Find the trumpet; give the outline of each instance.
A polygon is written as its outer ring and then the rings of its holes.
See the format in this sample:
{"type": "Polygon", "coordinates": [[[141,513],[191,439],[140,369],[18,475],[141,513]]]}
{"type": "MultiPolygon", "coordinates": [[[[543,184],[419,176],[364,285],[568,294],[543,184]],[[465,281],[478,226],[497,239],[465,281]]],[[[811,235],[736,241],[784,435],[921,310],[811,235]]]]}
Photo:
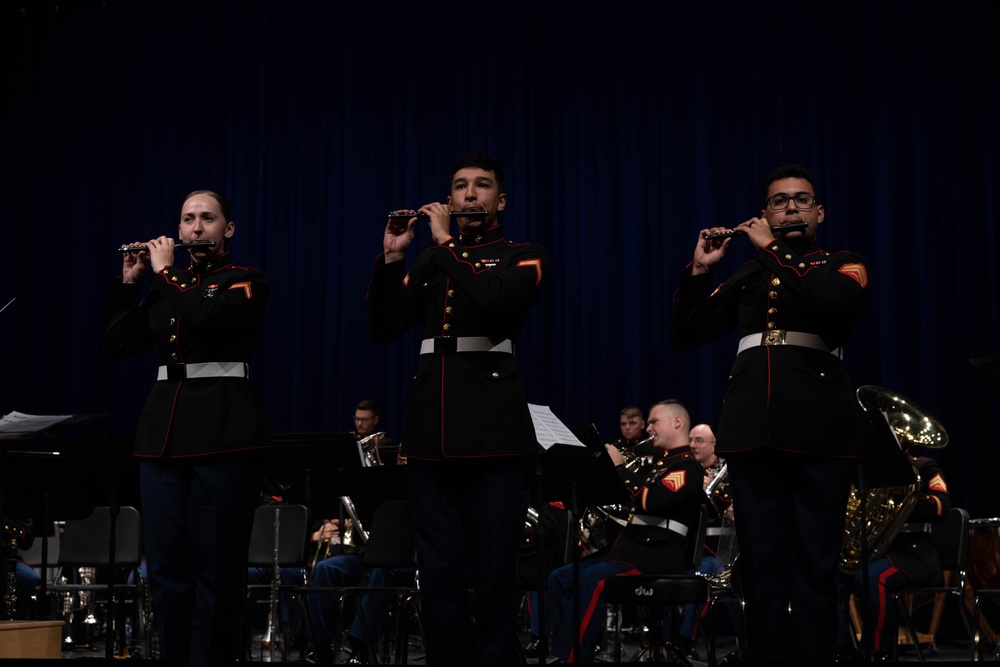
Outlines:
{"type": "MultiPolygon", "coordinates": [[[[204,249],[216,247],[215,241],[199,241],[188,243],[175,243],[174,250],[193,249],[204,249]]],[[[147,245],[143,244],[138,244],[132,245],[126,244],[119,247],[117,251],[124,253],[131,253],[148,251],[147,245]]]]}

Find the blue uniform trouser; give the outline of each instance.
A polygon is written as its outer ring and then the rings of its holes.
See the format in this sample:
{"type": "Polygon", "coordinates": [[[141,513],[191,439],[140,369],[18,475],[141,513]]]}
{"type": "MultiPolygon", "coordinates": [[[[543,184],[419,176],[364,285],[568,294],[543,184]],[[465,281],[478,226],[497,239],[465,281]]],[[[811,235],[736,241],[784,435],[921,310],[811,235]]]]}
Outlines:
{"type": "MultiPolygon", "coordinates": [[[[331,649],[335,632],[339,632],[344,619],[338,619],[338,606],[340,598],[337,594],[331,593],[316,592],[308,594],[307,601],[310,625],[317,650],[322,653],[331,649]]],[[[360,584],[364,573],[363,557],[356,553],[334,555],[318,562],[313,571],[312,585],[316,587],[333,587],[356,586],[360,584]]]]}
{"type": "Polygon", "coordinates": [[[819,661],[832,659],[837,625],[837,600],[835,576],[842,543],[847,503],[851,481],[849,465],[842,461],[803,456],[765,449],[727,456],[737,535],[740,547],[741,583],[745,601],[744,618],[749,656],[752,661],[819,661]]]}
{"type": "Polygon", "coordinates": [[[196,667],[231,663],[239,657],[250,533],[261,487],[261,465],[245,459],[233,462],[194,462],[174,460],[143,461],[140,466],[140,486],[146,559],[161,654],[164,659],[196,667]]]}
{"type": "Polygon", "coordinates": [[[574,576],[573,563],[562,566],[551,573],[548,580],[546,603],[553,633],[552,654],[564,660],[578,662],[594,662],[596,647],[606,620],[607,607],[603,594],[603,583],[608,577],[635,570],[632,566],[620,562],[609,560],[602,555],[578,561],[579,571],[579,616],[574,616],[574,576]],[[573,655],[577,635],[580,642],[580,656],[573,655]]]}
{"type": "MultiPolygon", "coordinates": [[[[384,616],[387,594],[372,594],[363,596],[360,603],[361,614],[355,616],[349,631],[351,638],[358,641],[365,642],[365,633],[362,624],[362,618],[373,644],[373,650],[377,650],[378,638],[381,631],[381,625],[384,616]]],[[[369,587],[383,587],[400,586],[414,580],[415,568],[388,569],[384,568],[376,568],[371,570],[365,585],[369,587]]]]}
{"type": "Polygon", "coordinates": [[[524,495],[524,468],[520,459],[493,458],[472,460],[416,461],[411,458],[407,465],[420,577],[422,621],[428,664],[512,664],[518,661],[516,564],[523,533],[527,507],[524,495]],[[474,588],[472,622],[471,627],[467,591],[474,588]]]}
{"type": "MultiPolygon", "coordinates": [[[[870,563],[868,570],[868,605],[866,625],[863,629],[863,641],[868,651],[890,654],[898,640],[897,611],[893,593],[899,589],[914,585],[913,580],[902,571],[896,568],[888,558],[880,558],[870,563]]],[[[839,615],[839,626],[837,642],[838,646],[852,646],[850,634],[853,630],[846,600],[838,609],[839,615]]],[[[859,571],[853,578],[852,591],[859,605],[865,601],[863,573],[859,571]]],[[[840,574],[837,581],[842,587],[846,587],[845,575],[840,574]]]]}

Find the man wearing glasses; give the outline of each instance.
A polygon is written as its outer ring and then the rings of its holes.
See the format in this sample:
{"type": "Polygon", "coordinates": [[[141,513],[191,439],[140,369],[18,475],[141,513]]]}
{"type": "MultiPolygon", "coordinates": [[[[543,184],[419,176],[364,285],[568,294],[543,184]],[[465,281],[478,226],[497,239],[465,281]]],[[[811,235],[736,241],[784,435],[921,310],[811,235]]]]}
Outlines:
{"type": "Polygon", "coordinates": [[[810,173],[800,165],[782,165],[767,179],[762,213],[736,226],[735,232],[745,234],[758,251],[755,259],[738,268],[730,278],[716,287],[714,271],[733,239],[704,237],[727,231],[722,227],[701,230],[691,264],[683,271],[674,301],[672,343],[683,350],[701,346],[737,328],[741,336],[718,423],[716,451],[727,459],[739,545],[749,659],[756,661],[832,660],[836,623],[835,573],[841,548],[851,478],[850,463],[861,458],[861,430],[857,403],[842,360],[842,351],[866,298],[869,270],[867,261],[857,253],[823,251],[816,241],[817,226],[826,218],[810,173]],[[795,223],[796,231],[781,229],[795,223]]]}

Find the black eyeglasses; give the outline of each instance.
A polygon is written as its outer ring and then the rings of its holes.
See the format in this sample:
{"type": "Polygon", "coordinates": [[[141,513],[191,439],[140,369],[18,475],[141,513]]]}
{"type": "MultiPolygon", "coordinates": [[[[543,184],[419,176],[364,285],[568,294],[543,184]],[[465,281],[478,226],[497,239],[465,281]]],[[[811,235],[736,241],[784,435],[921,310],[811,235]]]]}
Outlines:
{"type": "Polygon", "coordinates": [[[812,208],[816,202],[816,196],[805,193],[799,193],[792,195],[782,193],[769,197],[766,201],[767,207],[773,210],[778,211],[785,210],[789,202],[793,202],[798,210],[807,210],[812,208]]]}

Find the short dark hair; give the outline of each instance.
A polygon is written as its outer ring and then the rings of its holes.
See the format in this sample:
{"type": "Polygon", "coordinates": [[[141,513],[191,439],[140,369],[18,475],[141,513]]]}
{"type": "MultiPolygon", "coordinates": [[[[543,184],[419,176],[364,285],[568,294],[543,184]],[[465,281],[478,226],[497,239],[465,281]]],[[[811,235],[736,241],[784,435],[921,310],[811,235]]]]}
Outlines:
{"type": "Polygon", "coordinates": [[[488,155],[481,153],[470,152],[463,155],[456,159],[452,166],[451,173],[452,179],[459,170],[467,168],[479,168],[484,170],[493,172],[496,180],[499,192],[504,194],[504,178],[502,165],[497,161],[488,155]]]}
{"type": "Polygon", "coordinates": [[[206,195],[211,197],[217,201],[220,207],[220,209],[226,222],[232,221],[232,216],[230,206],[224,197],[219,193],[209,190],[197,190],[188,194],[184,199],[185,202],[192,197],[198,195],[206,195]]]}
{"type": "Polygon", "coordinates": [[[629,417],[638,417],[642,418],[643,414],[640,408],[633,406],[627,406],[629,407],[622,408],[620,412],[620,416],[629,417]]]}
{"type": "Polygon", "coordinates": [[[356,411],[361,410],[371,411],[374,415],[378,415],[378,410],[377,405],[374,401],[369,399],[366,399],[359,402],[356,407],[356,411]]]}
{"type": "Polygon", "coordinates": [[[764,185],[764,197],[766,198],[771,184],[776,181],[788,178],[800,178],[808,181],[812,187],[814,191],[813,193],[819,202],[819,194],[814,180],[810,172],[804,167],[798,164],[790,163],[782,163],[769,175],[764,185]]]}

